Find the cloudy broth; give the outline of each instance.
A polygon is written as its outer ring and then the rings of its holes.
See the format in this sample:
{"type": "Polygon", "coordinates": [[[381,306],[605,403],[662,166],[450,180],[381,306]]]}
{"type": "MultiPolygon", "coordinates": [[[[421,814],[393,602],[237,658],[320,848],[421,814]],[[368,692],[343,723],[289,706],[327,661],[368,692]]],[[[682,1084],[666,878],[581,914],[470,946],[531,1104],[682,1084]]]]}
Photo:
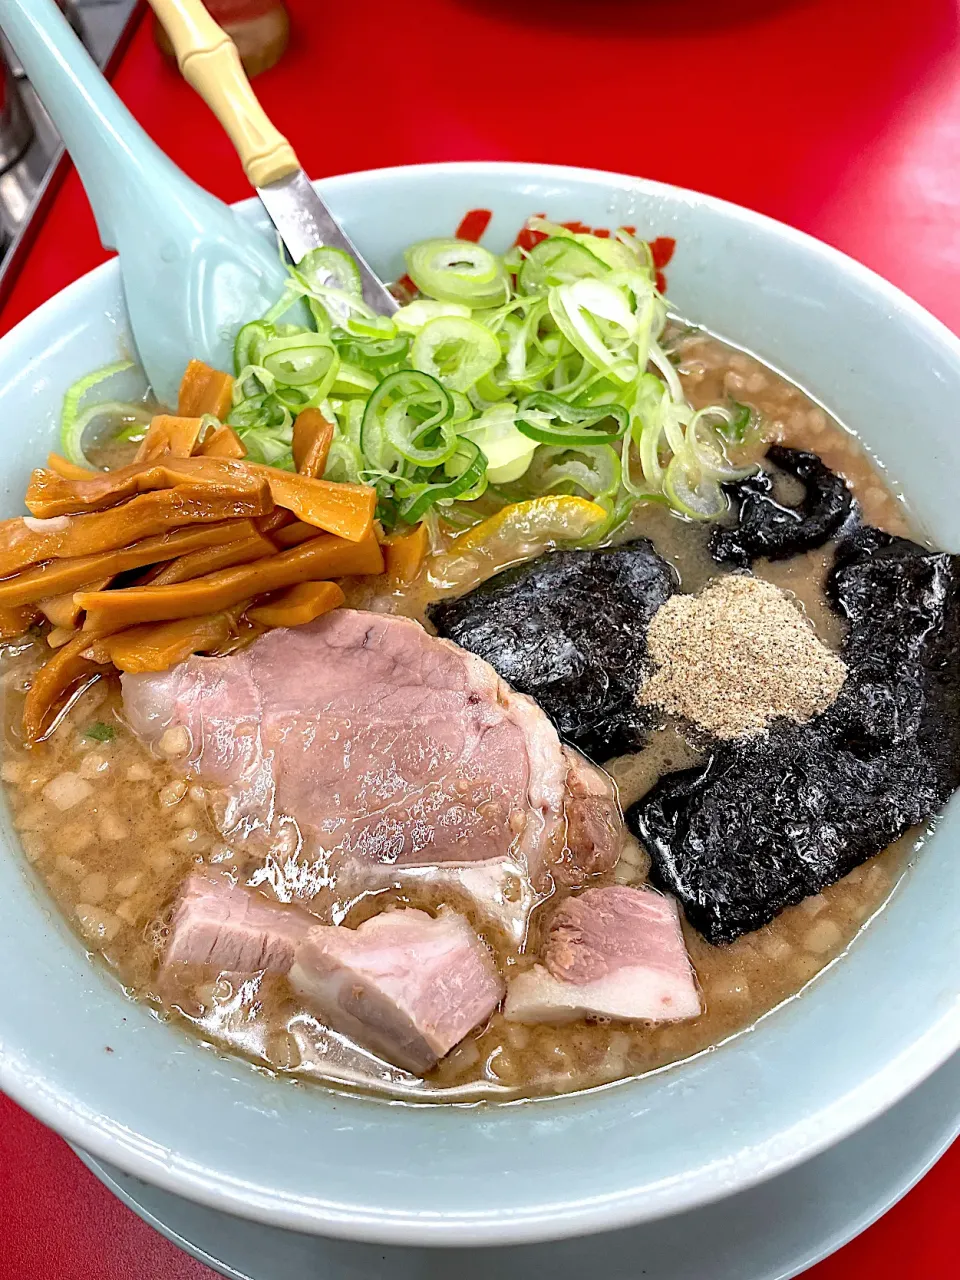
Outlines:
{"type": "MultiPolygon", "coordinates": [[[[177,765],[182,744],[170,739],[155,755],[124,724],[118,680],[101,678],[77,697],[48,740],[27,749],[18,734],[23,692],[47,648],[43,639],[8,644],[4,657],[5,731],[2,777],[24,854],[92,956],[101,958],[131,996],[147,1001],[159,1015],[275,1071],[397,1094],[434,1098],[535,1095],[588,1088],[679,1061],[733,1035],[796,993],[839,954],[886,900],[908,861],[916,837],[908,836],[840,881],[729,946],[713,947],[685,923],[684,932],[703,997],[704,1012],[694,1021],[664,1025],[594,1022],[533,1026],[509,1023],[498,1012],[421,1080],[359,1049],[304,1010],[283,978],[238,976],[197,969],[164,974],[159,963],[173,901],[186,874],[200,866],[215,868],[330,920],[327,898],[311,898],[309,869],[293,819],[275,824],[270,845],[233,843],[217,833],[215,796],[177,765]]],[[[688,396],[698,406],[733,398],[758,410],[765,434],[757,454],[772,442],[812,450],[848,481],[869,522],[895,533],[907,532],[904,509],[858,442],[792,385],[753,359],[696,330],[674,340],[674,351],[688,396]]],[[[646,535],[676,568],[686,592],[723,572],[707,555],[705,531],[653,506],[638,508],[624,536],[646,535]]],[[[830,547],[777,564],[759,561],[753,569],[794,595],[827,645],[836,648],[842,640],[842,625],[824,601],[822,586],[832,555],[830,547]]],[[[626,809],[663,774],[696,763],[698,748],[669,724],[640,753],[607,762],[626,809]]],[[[369,581],[348,584],[348,605],[421,618],[432,599],[475,586],[469,564],[450,579],[427,572],[402,593],[369,581]]],[[[506,979],[535,963],[540,925],[549,902],[535,908],[525,946],[518,949],[479,918],[471,920],[494,950],[506,979]]],[[[438,906],[443,899],[418,893],[409,884],[343,902],[337,920],[353,926],[390,904],[438,906]]],[[[631,844],[614,872],[591,883],[643,884],[649,867],[645,854],[631,844]]],[[[512,547],[497,565],[525,558],[531,548],[512,547]]]]}

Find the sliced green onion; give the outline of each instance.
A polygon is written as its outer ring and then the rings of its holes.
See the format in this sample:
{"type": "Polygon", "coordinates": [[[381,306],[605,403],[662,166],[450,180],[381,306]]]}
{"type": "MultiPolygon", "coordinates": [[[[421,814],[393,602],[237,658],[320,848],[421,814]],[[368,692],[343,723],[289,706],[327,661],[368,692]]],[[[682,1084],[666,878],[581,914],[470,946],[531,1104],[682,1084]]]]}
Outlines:
{"type": "Polygon", "coordinates": [[[634,500],[650,495],[652,490],[643,478],[640,483],[634,482],[631,452],[635,445],[632,431],[624,435],[621,445],[620,460],[620,481],[625,494],[634,500]]]}
{"type": "Polygon", "coordinates": [[[397,372],[384,379],[369,398],[364,412],[360,441],[362,451],[371,466],[386,473],[404,474],[403,460],[419,466],[436,466],[450,459],[457,450],[458,439],[450,423],[454,413],[454,405],[450,394],[439,381],[420,371],[397,372]]]}
{"type": "Polygon", "coordinates": [[[84,732],[84,737],[103,743],[112,741],[116,735],[116,730],[114,726],[102,721],[98,721],[89,725],[84,732]]]}
{"type": "Polygon", "coordinates": [[[398,330],[392,318],[387,316],[373,314],[369,316],[358,314],[353,314],[347,319],[345,327],[348,334],[364,339],[375,341],[384,341],[395,339],[398,335],[398,330]]]}
{"type": "Polygon", "coordinates": [[[616,242],[622,245],[632,253],[637,262],[641,264],[641,269],[645,271],[651,281],[655,282],[656,276],[656,270],[650,245],[645,241],[640,240],[634,235],[622,227],[617,229],[615,236],[616,242]]]}
{"type": "Polygon", "coordinates": [[[337,345],[341,360],[350,362],[362,369],[381,375],[399,370],[405,362],[410,343],[409,335],[403,334],[396,334],[392,337],[364,341],[346,336],[337,345]]]}
{"type": "Polygon", "coordinates": [[[461,512],[492,483],[522,497],[544,493],[580,493],[604,505],[609,517],[594,535],[607,538],[639,501],[663,501],[688,518],[713,519],[727,504],[718,482],[747,473],[727,459],[724,442],[738,442],[752,421],[734,404],[695,413],[660,342],[666,318],[648,245],[622,230],[612,240],[533,218],[528,225],[548,236],[531,249],[500,257],[474,243],[452,239],[424,241],[407,251],[408,272],[423,295],[390,317],[378,316],[364,303],[356,263],[335,249],[320,249],[291,271],[288,291],[261,321],[244,326],[236,340],[234,402],[229,419],[256,459],[291,468],[293,419],[306,406],[316,406],[336,425],[325,474],[336,479],[371,482],[379,492],[378,515],[386,524],[417,519],[453,504],[461,512]],[[307,301],[315,327],[282,323],[294,301],[307,301]]]}
{"type": "Polygon", "coordinates": [[[134,362],[128,360],[116,362],[75,381],[64,395],[61,416],[61,448],[64,456],[77,465],[90,466],[82,448],[82,438],[85,429],[94,418],[108,412],[134,419],[141,407],[114,401],[96,406],[81,413],[79,404],[90,390],[113,377],[132,368],[134,362]]]}
{"type": "Polygon", "coordinates": [[[475,386],[470,389],[468,394],[471,402],[478,410],[483,410],[507,399],[509,395],[509,390],[495,381],[492,375],[479,378],[475,386]]]}
{"type": "Polygon", "coordinates": [[[365,402],[358,399],[352,399],[347,401],[333,402],[329,405],[331,415],[336,421],[344,439],[353,445],[359,450],[362,430],[362,424],[365,408],[365,402]]]}
{"type": "Polygon", "coordinates": [[[377,375],[342,359],[329,393],[334,396],[351,396],[360,395],[366,397],[376,388],[378,382],[377,375]]]}
{"type": "Polygon", "coordinates": [[[410,353],[413,366],[437,379],[450,390],[464,392],[493,370],[499,362],[501,353],[497,340],[486,328],[472,320],[461,317],[439,317],[428,322],[416,336],[410,353]]]}
{"type": "Polygon", "coordinates": [[[671,398],[666,389],[662,397],[660,415],[666,442],[672,453],[679,455],[686,451],[685,429],[693,417],[693,411],[685,400],[678,401],[671,398]]]}
{"type": "Polygon", "coordinates": [[[725,440],[731,443],[743,443],[752,429],[755,418],[755,412],[751,406],[734,401],[731,402],[729,410],[717,405],[715,412],[724,420],[718,426],[718,430],[725,440]]]}
{"type": "Polygon", "coordinates": [[[704,475],[692,476],[682,457],[674,457],[667,468],[664,480],[664,491],[671,504],[677,511],[691,519],[702,520],[714,520],[725,514],[728,508],[728,500],[716,479],[704,475]]]}
{"type": "Polygon", "coordinates": [[[262,347],[273,335],[273,329],[258,320],[242,326],[235,341],[234,350],[234,364],[235,370],[239,371],[261,363],[259,354],[262,347]]]}
{"type": "Polygon", "coordinates": [[[321,335],[305,332],[297,335],[276,337],[267,340],[261,348],[260,363],[274,378],[289,386],[300,387],[321,384],[328,377],[331,385],[339,362],[339,354],[321,335]]]}
{"type": "Polygon", "coordinates": [[[289,267],[292,282],[290,290],[307,299],[310,311],[321,334],[329,330],[331,321],[345,324],[349,318],[358,314],[372,317],[373,313],[362,300],[362,283],[359,269],[354,259],[344,251],[328,246],[321,246],[311,251],[294,267],[289,267]]]}
{"type": "Polygon", "coordinates": [[[261,318],[259,322],[269,327],[276,325],[284,316],[291,312],[302,311],[298,305],[305,292],[304,287],[291,279],[277,303],[261,318]]]}
{"type": "Polygon", "coordinates": [[[286,470],[294,470],[290,441],[280,434],[266,429],[252,429],[244,433],[243,438],[248,458],[252,461],[286,470]]]}
{"type": "Polygon", "coordinates": [[[463,304],[452,302],[443,302],[428,298],[420,298],[398,309],[393,318],[396,327],[402,332],[414,334],[430,321],[443,316],[458,316],[469,319],[472,310],[463,304]]]}
{"type": "Polygon", "coordinates": [[[518,430],[516,424],[517,407],[511,403],[501,403],[488,409],[464,428],[462,434],[477,443],[486,457],[488,466],[487,475],[491,484],[505,484],[518,480],[526,471],[537,448],[537,442],[518,430]]]}
{"type": "Polygon", "coordinates": [[[545,233],[548,237],[568,240],[584,248],[609,268],[616,271],[645,271],[652,281],[655,273],[649,246],[620,229],[614,238],[597,236],[591,233],[576,232],[545,219],[535,217],[528,220],[527,226],[531,229],[545,233]]]}
{"type": "Polygon", "coordinates": [[[631,357],[630,348],[636,337],[638,325],[626,299],[620,290],[604,281],[586,278],[550,290],[548,296],[550,313],[558,327],[574,348],[595,368],[606,372],[621,382],[632,382],[638,373],[636,359],[631,357]]]}
{"type": "Polygon", "coordinates": [[[325,286],[340,289],[358,296],[362,296],[362,281],[359,268],[354,258],[341,249],[328,246],[321,246],[310,251],[300,260],[295,269],[295,274],[303,278],[311,288],[325,286]]]}
{"type": "Polygon", "coordinates": [[[725,454],[721,438],[716,428],[710,424],[710,419],[723,411],[707,408],[695,414],[685,433],[686,442],[696,460],[698,467],[704,474],[725,482],[742,479],[755,474],[759,468],[757,464],[737,465],[729,461],[725,454]]]}
{"type": "Polygon", "coordinates": [[[531,391],[556,368],[561,358],[563,339],[554,333],[541,335],[541,326],[549,320],[548,304],[545,299],[528,309],[524,319],[517,318],[508,330],[504,362],[506,379],[516,387],[531,391]]]}
{"type": "Polygon", "coordinates": [[[450,424],[456,426],[467,423],[474,415],[474,407],[466,395],[457,391],[452,391],[451,396],[454,406],[454,411],[450,424]]]}
{"type": "Polygon", "coordinates": [[[249,364],[240,368],[235,378],[233,393],[233,399],[235,407],[245,401],[256,399],[262,395],[268,396],[273,394],[276,386],[276,378],[260,364],[249,364]]]}
{"type": "MultiPolygon", "coordinates": [[[[105,401],[96,404],[81,412],[74,418],[70,435],[74,441],[81,442],[89,426],[98,419],[107,418],[113,427],[111,437],[137,443],[143,439],[153,414],[143,406],[123,401],[105,401]]],[[[64,455],[80,465],[92,466],[81,449],[79,457],[71,456],[66,447],[66,438],[62,435],[64,455]]]]}
{"type": "Polygon", "coordinates": [[[579,243],[588,244],[593,253],[613,271],[634,272],[643,272],[653,284],[655,274],[649,249],[645,242],[638,241],[628,235],[623,239],[619,233],[616,237],[609,238],[578,236],[579,243]],[[635,250],[634,245],[640,247],[635,250]]]}
{"type": "Polygon", "coordinates": [[[235,405],[228,416],[227,423],[237,428],[242,436],[245,429],[261,429],[284,430],[291,429],[293,420],[290,409],[281,403],[273,395],[261,394],[246,399],[235,405]]]}
{"type": "Polygon", "coordinates": [[[558,236],[542,241],[532,249],[520,269],[518,281],[519,288],[528,293],[545,292],[548,288],[570,283],[575,280],[588,277],[599,278],[607,274],[610,268],[601,258],[572,238],[558,236]]]}
{"type": "Polygon", "coordinates": [[[532,464],[524,480],[524,486],[532,496],[538,496],[549,493],[580,493],[600,503],[608,502],[617,491],[620,483],[620,461],[615,450],[608,445],[572,448],[542,446],[537,450],[532,464]]]}
{"type": "Polygon", "coordinates": [[[652,341],[649,346],[649,359],[655,366],[660,373],[673,400],[681,405],[686,403],[679,377],[674,366],[657,342],[652,341]]]}
{"type": "Polygon", "coordinates": [[[433,299],[464,304],[471,308],[496,306],[507,300],[510,290],[508,277],[500,259],[479,244],[453,239],[436,239],[421,242],[408,249],[405,255],[408,273],[420,291],[433,299]]]}
{"type": "Polygon", "coordinates": [[[661,463],[660,452],[663,435],[663,425],[658,415],[643,426],[638,447],[643,474],[648,484],[656,492],[662,488],[664,471],[661,463]]]}
{"type": "Polygon", "coordinates": [[[331,442],[323,475],[325,479],[339,482],[358,483],[365,466],[365,459],[358,446],[340,436],[331,442]]]}
{"type": "Polygon", "coordinates": [[[476,489],[485,482],[486,460],[478,445],[467,439],[461,439],[457,456],[458,474],[444,481],[434,482],[413,482],[402,480],[396,485],[399,498],[398,511],[401,518],[410,523],[418,522],[426,511],[440,501],[450,501],[458,497],[463,499],[469,491],[476,489]]]}
{"type": "Polygon", "coordinates": [[[537,442],[564,447],[596,445],[611,443],[621,438],[629,425],[629,413],[623,406],[615,403],[580,407],[569,404],[548,392],[538,392],[525,398],[520,405],[516,424],[519,431],[537,442]]]}

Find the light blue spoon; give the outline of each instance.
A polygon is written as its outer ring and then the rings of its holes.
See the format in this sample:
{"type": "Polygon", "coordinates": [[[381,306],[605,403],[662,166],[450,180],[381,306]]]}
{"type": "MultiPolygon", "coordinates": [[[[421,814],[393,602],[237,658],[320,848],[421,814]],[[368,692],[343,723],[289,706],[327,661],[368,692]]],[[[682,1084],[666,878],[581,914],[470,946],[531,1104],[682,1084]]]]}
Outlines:
{"type": "Polygon", "coordinates": [[[221,369],[232,370],[232,343],[241,324],[262,314],[280,297],[287,277],[277,250],[268,239],[184,175],[149,138],[111,88],[52,0],[0,0],[0,24],[72,156],[92,206],[103,245],[118,250],[126,304],[139,358],[156,396],[165,404],[175,407],[179,383],[189,358],[198,357],[221,369]]]}

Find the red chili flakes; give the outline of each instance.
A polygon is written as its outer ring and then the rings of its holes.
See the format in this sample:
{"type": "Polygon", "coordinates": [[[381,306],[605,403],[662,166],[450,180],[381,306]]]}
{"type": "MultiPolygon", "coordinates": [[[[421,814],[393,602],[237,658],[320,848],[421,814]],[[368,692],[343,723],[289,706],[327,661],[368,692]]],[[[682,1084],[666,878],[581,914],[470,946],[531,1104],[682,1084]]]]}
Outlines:
{"type": "Polygon", "coordinates": [[[467,212],[461,221],[455,233],[458,239],[474,242],[479,242],[486,230],[492,218],[492,212],[485,209],[474,209],[467,212]]]}
{"type": "MultiPolygon", "coordinates": [[[[548,237],[545,233],[531,229],[525,225],[518,234],[514,242],[514,246],[528,252],[537,244],[548,237]]],[[[532,214],[531,217],[537,217],[544,218],[546,213],[532,214]]]]}
{"type": "Polygon", "coordinates": [[[400,300],[404,303],[413,299],[418,295],[419,291],[415,283],[408,274],[403,274],[395,283],[394,287],[396,291],[401,291],[406,296],[400,300]]]}
{"type": "MultiPolygon", "coordinates": [[[[656,275],[656,286],[659,292],[666,293],[667,284],[664,269],[673,258],[677,241],[672,237],[658,237],[648,242],[656,275]]],[[[457,231],[458,238],[477,241],[484,232],[491,218],[490,212],[486,210],[472,210],[466,214],[457,231]]],[[[546,233],[535,230],[526,225],[518,233],[513,245],[529,253],[537,244],[547,238],[546,233]]],[[[591,228],[580,220],[573,220],[559,224],[574,234],[591,234],[603,238],[611,238],[611,231],[606,228],[591,228]]],[[[633,236],[637,235],[636,226],[626,225],[621,229],[633,236]]],[[[546,218],[545,212],[530,216],[546,218]]]]}
{"type": "Polygon", "coordinates": [[[519,233],[514,243],[516,247],[528,252],[547,237],[544,233],[527,228],[523,228],[519,233]]]}
{"type": "Polygon", "coordinates": [[[673,257],[676,246],[676,240],[671,237],[659,237],[649,242],[654,267],[661,270],[667,266],[673,257]]]}

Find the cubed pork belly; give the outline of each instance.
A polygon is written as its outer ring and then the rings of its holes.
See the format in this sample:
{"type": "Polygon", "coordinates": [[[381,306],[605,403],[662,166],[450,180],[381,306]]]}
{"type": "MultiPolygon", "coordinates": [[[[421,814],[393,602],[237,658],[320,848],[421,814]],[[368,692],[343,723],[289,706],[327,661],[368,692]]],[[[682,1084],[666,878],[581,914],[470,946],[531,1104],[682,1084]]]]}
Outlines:
{"type": "Polygon", "coordinates": [[[263,971],[286,973],[292,965],[296,948],[316,920],[306,912],[273,903],[255,891],[233,883],[226,877],[195,873],[184,883],[171,920],[170,931],[164,954],[166,966],[181,964],[212,966],[223,972],[252,973],[263,971]]]}
{"type": "Polygon", "coordinates": [[[548,927],[541,962],[510,981],[504,1014],[509,1020],[524,1022],[563,1022],[590,1016],[631,1020],[672,1021],[696,1017],[700,1011],[700,1001],[694,973],[684,943],[676,902],[649,889],[616,885],[589,889],[566,900],[555,912],[548,927]]]}
{"type": "Polygon", "coordinates": [[[625,830],[616,787],[611,777],[595,766],[573,748],[564,746],[564,754],[568,764],[564,810],[566,822],[565,851],[553,871],[556,881],[566,884],[580,884],[588,877],[613,870],[619,860],[627,834],[625,830]]]}
{"type": "Polygon", "coordinates": [[[417,909],[400,909],[375,916],[355,929],[317,925],[300,944],[288,979],[307,1007],[328,1025],[398,1065],[420,1075],[431,1068],[475,1027],[487,1020],[502,998],[504,986],[486,947],[462,915],[446,910],[435,918],[417,909]]]}
{"type": "Polygon", "coordinates": [[[588,873],[614,865],[624,833],[614,788],[607,777],[577,754],[564,749],[552,724],[532,700],[511,690],[486,662],[404,618],[340,609],[304,627],[272,631],[247,648],[224,657],[194,657],[166,673],[123,676],[124,706],[132,726],[145,740],[157,742],[168,727],[183,726],[188,732],[186,767],[222,789],[227,799],[223,828],[230,833],[267,828],[281,814],[295,818],[311,856],[320,856],[347,895],[419,878],[463,892],[516,941],[523,936],[530,908],[548,887],[552,863],[563,863],[563,883],[580,883],[584,873],[571,872],[583,857],[588,873]]]}

